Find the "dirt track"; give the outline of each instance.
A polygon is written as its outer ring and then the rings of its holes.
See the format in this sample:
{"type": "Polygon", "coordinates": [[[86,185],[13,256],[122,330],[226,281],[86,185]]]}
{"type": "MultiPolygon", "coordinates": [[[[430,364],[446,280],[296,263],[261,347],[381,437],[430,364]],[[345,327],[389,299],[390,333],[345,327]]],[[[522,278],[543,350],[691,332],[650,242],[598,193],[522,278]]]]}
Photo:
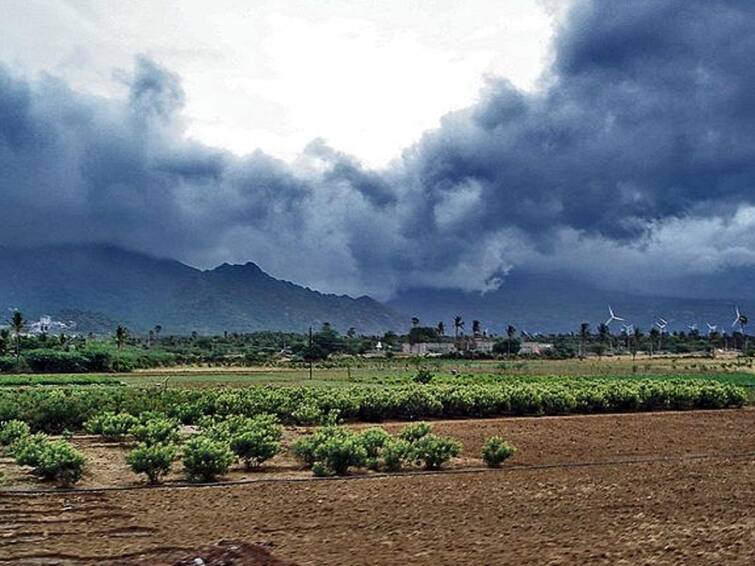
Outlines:
{"type": "Polygon", "coordinates": [[[70,563],[171,563],[221,538],[265,546],[276,557],[302,564],[439,564],[646,563],[751,564],[755,558],[755,409],[736,411],[454,422],[437,424],[437,431],[461,437],[470,453],[478,449],[477,442],[493,433],[502,433],[521,447],[516,461],[505,470],[349,480],[261,483],[228,487],[122,491],[84,494],[0,495],[0,562],[31,564],[70,563]],[[568,465],[589,460],[595,462],[647,457],[656,461],[583,467],[568,465]],[[543,469],[524,466],[567,462],[565,466],[543,469]]]}

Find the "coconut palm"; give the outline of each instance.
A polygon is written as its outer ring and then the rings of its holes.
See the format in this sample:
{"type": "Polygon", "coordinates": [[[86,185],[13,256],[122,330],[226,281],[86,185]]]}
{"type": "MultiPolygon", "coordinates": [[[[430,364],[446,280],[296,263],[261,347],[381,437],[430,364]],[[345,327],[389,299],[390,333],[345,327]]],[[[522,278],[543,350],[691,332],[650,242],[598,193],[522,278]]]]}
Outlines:
{"type": "Polygon", "coordinates": [[[119,325],[116,329],[115,335],[115,339],[118,350],[122,349],[126,342],[128,337],[128,331],[123,325],[119,325]]]}
{"type": "Polygon", "coordinates": [[[15,310],[12,315],[9,321],[9,325],[14,335],[15,341],[15,356],[18,364],[20,358],[21,340],[21,336],[26,326],[26,321],[20,311],[15,310]]]}
{"type": "Polygon", "coordinates": [[[454,325],[455,337],[458,338],[460,330],[464,329],[464,323],[463,319],[461,315],[458,315],[454,317],[454,325]]]}

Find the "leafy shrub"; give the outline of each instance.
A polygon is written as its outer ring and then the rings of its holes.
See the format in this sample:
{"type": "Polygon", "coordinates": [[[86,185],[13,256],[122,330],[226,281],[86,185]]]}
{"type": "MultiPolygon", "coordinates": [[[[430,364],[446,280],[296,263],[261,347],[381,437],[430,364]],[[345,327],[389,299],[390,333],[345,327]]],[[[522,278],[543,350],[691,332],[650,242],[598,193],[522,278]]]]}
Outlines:
{"type": "Polygon", "coordinates": [[[413,382],[419,384],[429,384],[433,379],[434,375],[429,369],[425,368],[420,368],[416,374],[413,378],[413,382]]]}
{"type": "Polygon", "coordinates": [[[226,444],[206,436],[199,435],[191,439],[185,444],[183,452],[183,465],[187,478],[191,481],[212,482],[220,475],[225,474],[235,459],[233,453],[226,444]]]}
{"type": "Polygon", "coordinates": [[[85,429],[90,433],[95,434],[99,434],[111,441],[116,441],[121,439],[132,431],[130,430],[140,423],[137,418],[127,413],[120,413],[106,412],[92,418],[86,422],[85,429]]]}
{"type": "Polygon", "coordinates": [[[233,452],[243,460],[247,469],[260,466],[265,461],[280,453],[280,440],[282,436],[282,428],[274,417],[270,415],[261,415],[252,419],[244,426],[231,433],[230,438],[230,445],[233,452]]]}
{"type": "Polygon", "coordinates": [[[177,442],[180,436],[179,431],[179,424],[176,420],[161,417],[157,417],[135,425],[130,431],[136,439],[146,444],[171,444],[177,442]]]}
{"type": "Polygon", "coordinates": [[[312,434],[298,438],[291,446],[292,453],[308,467],[312,467],[316,460],[316,451],[318,447],[332,437],[343,434],[343,430],[339,427],[335,425],[326,425],[318,429],[312,434]]]}
{"type": "Polygon", "coordinates": [[[433,470],[438,469],[452,458],[458,456],[461,451],[461,446],[459,442],[453,439],[432,434],[425,434],[413,443],[410,449],[412,459],[418,463],[423,465],[426,470],[433,470]]]}
{"type": "Polygon", "coordinates": [[[133,472],[138,474],[142,473],[147,475],[150,483],[158,483],[160,477],[167,475],[170,471],[177,454],[177,449],[174,444],[154,443],[150,444],[146,443],[140,443],[137,447],[131,450],[127,455],[126,460],[133,472]]]}
{"type": "Polygon", "coordinates": [[[399,434],[399,437],[411,443],[414,443],[432,432],[432,425],[422,422],[420,423],[415,423],[408,425],[401,430],[399,434]]]}
{"type": "Polygon", "coordinates": [[[515,451],[515,447],[499,436],[491,436],[485,443],[482,450],[482,456],[483,460],[487,466],[492,468],[499,467],[503,461],[513,455],[515,451]]]}
{"type": "Polygon", "coordinates": [[[378,428],[371,428],[363,431],[359,434],[359,440],[365,450],[367,459],[367,468],[376,469],[379,467],[379,458],[381,451],[385,444],[391,440],[391,436],[384,429],[378,428]]]}
{"type": "Polygon", "coordinates": [[[45,450],[50,442],[49,437],[43,433],[36,433],[36,434],[24,436],[18,440],[12,445],[12,449],[16,464],[20,466],[38,466],[41,453],[45,450]]]}
{"type": "Polygon", "coordinates": [[[22,438],[30,434],[30,426],[25,422],[17,420],[10,420],[5,422],[0,423],[0,446],[10,446],[22,438]]]}
{"type": "Polygon", "coordinates": [[[382,462],[381,465],[382,469],[389,472],[395,472],[400,471],[404,462],[409,456],[411,452],[411,444],[406,440],[394,438],[390,438],[387,442],[384,443],[381,449],[380,454],[382,462]]]}
{"type": "Polygon", "coordinates": [[[315,461],[321,463],[328,471],[338,475],[345,475],[350,467],[364,466],[367,456],[366,450],[356,435],[350,433],[334,435],[327,439],[318,446],[315,450],[315,461]]]}
{"type": "Polygon", "coordinates": [[[34,473],[47,480],[55,480],[61,488],[75,484],[81,477],[85,464],[85,457],[64,439],[47,443],[38,455],[34,473]]]}

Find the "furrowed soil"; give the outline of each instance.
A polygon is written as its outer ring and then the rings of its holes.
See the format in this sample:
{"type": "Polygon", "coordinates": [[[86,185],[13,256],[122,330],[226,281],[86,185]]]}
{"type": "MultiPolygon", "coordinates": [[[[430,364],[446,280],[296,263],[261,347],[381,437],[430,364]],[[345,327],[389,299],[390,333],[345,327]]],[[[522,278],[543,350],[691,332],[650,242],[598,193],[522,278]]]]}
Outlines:
{"type": "MultiPolygon", "coordinates": [[[[364,474],[345,479],[313,480],[284,459],[274,462],[261,474],[234,470],[227,479],[259,479],[250,483],[210,487],[180,487],[169,482],[165,488],[24,494],[7,490],[0,493],[0,564],[189,564],[199,556],[208,564],[639,564],[753,564],[755,555],[755,409],[739,410],[436,422],[435,432],[455,436],[464,443],[466,453],[445,472],[384,476],[364,474]],[[496,433],[515,443],[520,451],[499,470],[480,469],[479,452],[484,439],[496,433]]],[[[138,481],[121,463],[123,449],[86,439],[76,439],[89,455],[100,450],[82,486],[134,486],[138,481]]],[[[13,486],[40,487],[21,480],[21,471],[13,486]]],[[[389,430],[401,427],[399,423],[385,425],[389,430]]]]}

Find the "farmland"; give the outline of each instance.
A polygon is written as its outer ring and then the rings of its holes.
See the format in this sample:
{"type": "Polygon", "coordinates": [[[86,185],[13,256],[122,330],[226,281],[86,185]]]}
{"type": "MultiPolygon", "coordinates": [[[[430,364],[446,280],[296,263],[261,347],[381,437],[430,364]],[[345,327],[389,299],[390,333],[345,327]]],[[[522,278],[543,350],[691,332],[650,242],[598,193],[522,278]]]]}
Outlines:
{"type": "Polygon", "coordinates": [[[315,367],[310,380],[307,367],[177,368],[120,374],[0,376],[0,421],[11,421],[53,455],[56,450],[75,464],[79,455],[86,462],[82,470],[47,482],[8,446],[0,463],[3,514],[0,562],[171,564],[181,559],[224,553],[266,556],[270,564],[351,564],[357,551],[360,563],[538,563],[557,557],[583,562],[643,561],[748,563],[752,557],[755,409],[750,407],[755,376],[746,364],[731,362],[656,358],[639,364],[623,359],[596,361],[529,360],[520,362],[446,360],[417,364],[411,360],[315,367]],[[516,449],[500,468],[487,468],[482,449],[497,437],[516,449]],[[165,453],[167,462],[152,486],[139,470],[165,453]],[[410,422],[427,421],[427,442],[404,441],[410,422]],[[373,460],[359,445],[378,428],[380,443],[373,460]],[[222,461],[214,472],[189,467],[209,454],[222,461]],[[269,451],[258,464],[241,460],[258,456],[260,438],[269,451]],[[302,447],[320,437],[309,462],[302,447]],[[181,446],[161,448],[163,440],[149,440],[156,434],[181,446]],[[233,548],[211,546],[222,539],[233,548]],[[396,462],[387,458],[399,448],[396,462]],[[74,487],[61,492],[56,484],[74,487]]]}
{"type": "MultiPolygon", "coordinates": [[[[362,479],[311,480],[288,470],[291,477],[270,481],[270,477],[234,471],[233,478],[250,482],[224,486],[37,494],[5,494],[1,503],[6,519],[0,561],[14,558],[21,563],[117,563],[168,564],[188,556],[199,556],[199,549],[219,539],[263,546],[277,558],[300,564],[368,564],[541,563],[556,559],[572,563],[643,562],[748,564],[753,556],[754,470],[753,466],[755,410],[743,410],[506,419],[436,422],[436,430],[464,442],[466,456],[474,459],[483,439],[493,432],[509,438],[520,448],[509,464],[498,470],[481,469],[478,462],[462,462],[451,472],[373,476],[362,479]]],[[[107,456],[118,447],[105,446],[97,462],[114,462],[108,472],[100,465],[89,485],[119,485],[119,477],[129,473],[118,459],[107,456]]]]}

